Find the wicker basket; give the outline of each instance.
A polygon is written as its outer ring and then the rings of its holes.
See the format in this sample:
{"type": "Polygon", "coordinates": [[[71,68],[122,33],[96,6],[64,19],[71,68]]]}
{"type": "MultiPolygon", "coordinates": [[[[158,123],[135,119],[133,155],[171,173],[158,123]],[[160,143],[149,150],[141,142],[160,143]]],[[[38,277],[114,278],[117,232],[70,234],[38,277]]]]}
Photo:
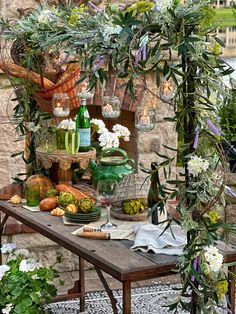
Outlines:
{"type": "Polygon", "coordinates": [[[73,65],[69,65],[66,71],[58,81],[53,87],[48,89],[44,89],[43,91],[35,92],[33,96],[36,99],[39,106],[43,111],[48,112],[52,112],[52,107],[51,102],[52,98],[55,93],[67,93],[69,98],[70,98],[70,108],[71,110],[76,108],[80,106],[80,101],[78,97],[76,95],[76,82],[78,79],[80,72],[79,66],[76,64],[71,64],[73,65]]]}
{"type": "Polygon", "coordinates": [[[52,98],[55,93],[67,93],[70,100],[70,109],[73,109],[79,107],[80,102],[76,94],[76,82],[78,79],[80,74],[80,70],[79,65],[75,63],[71,63],[67,65],[65,72],[61,75],[56,83],[54,83],[48,79],[33,71],[25,68],[17,64],[7,61],[0,60],[0,69],[2,70],[10,76],[19,78],[27,80],[39,86],[40,90],[35,92],[32,96],[37,101],[39,106],[43,111],[52,113],[52,107],[51,102],[52,98]]]}
{"type": "Polygon", "coordinates": [[[149,188],[150,186],[150,181],[149,179],[137,174],[131,174],[123,178],[123,180],[119,183],[119,187],[116,199],[116,206],[120,206],[124,200],[130,200],[140,198],[147,200],[149,188]]]}

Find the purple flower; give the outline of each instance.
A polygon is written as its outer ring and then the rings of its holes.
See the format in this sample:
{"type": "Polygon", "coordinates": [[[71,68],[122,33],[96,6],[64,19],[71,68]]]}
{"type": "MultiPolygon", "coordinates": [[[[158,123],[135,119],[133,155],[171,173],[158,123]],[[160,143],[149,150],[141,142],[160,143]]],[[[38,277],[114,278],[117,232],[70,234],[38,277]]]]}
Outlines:
{"type": "Polygon", "coordinates": [[[226,192],[226,194],[231,196],[236,199],[236,194],[230,187],[226,186],[225,186],[226,192]]]}
{"type": "Polygon", "coordinates": [[[193,146],[194,149],[197,149],[199,141],[199,139],[200,129],[198,125],[195,131],[195,134],[193,146]]]}
{"type": "Polygon", "coordinates": [[[93,72],[96,72],[99,68],[100,70],[100,68],[106,60],[107,59],[107,55],[101,55],[99,56],[94,60],[93,65],[94,65],[93,72]]]}
{"type": "Polygon", "coordinates": [[[198,256],[197,261],[197,270],[200,274],[201,268],[201,258],[202,257],[198,256]]]}
{"type": "Polygon", "coordinates": [[[207,123],[210,129],[215,135],[220,136],[221,136],[221,131],[220,127],[216,127],[210,119],[207,119],[207,123]]]}
{"type": "Polygon", "coordinates": [[[97,9],[97,5],[96,7],[90,0],[88,3],[91,8],[99,13],[103,14],[103,10],[102,10],[98,8],[97,9]]]}
{"type": "Polygon", "coordinates": [[[141,58],[142,50],[142,48],[140,47],[137,52],[135,59],[135,66],[137,67],[139,62],[141,58]]]}
{"type": "Polygon", "coordinates": [[[158,0],[155,0],[155,9],[154,7],[155,11],[160,11],[160,5],[158,0]]]}
{"type": "Polygon", "coordinates": [[[142,49],[142,60],[145,61],[147,60],[147,45],[145,44],[142,49]]]}
{"type": "MultiPolygon", "coordinates": [[[[197,270],[198,257],[194,259],[193,262],[193,266],[194,270],[197,270]]],[[[191,279],[191,281],[194,281],[195,280],[195,276],[193,275],[191,279]]]]}

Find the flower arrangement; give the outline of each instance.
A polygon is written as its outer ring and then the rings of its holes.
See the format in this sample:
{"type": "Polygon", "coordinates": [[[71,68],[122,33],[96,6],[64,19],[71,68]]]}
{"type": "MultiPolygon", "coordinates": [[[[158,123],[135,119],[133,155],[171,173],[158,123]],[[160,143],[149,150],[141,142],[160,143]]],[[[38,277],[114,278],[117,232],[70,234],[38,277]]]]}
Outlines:
{"type": "MultiPolygon", "coordinates": [[[[15,244],[11,243],[3,244],[1,249],[2,253],[6,255],[6,264],[0,266],[0,311],[5,314],[14,313],[23,313],[27,314],[32,313],[44,313],[43,306],[51,301],[52,297],[56,296],[57,289],[51,282],[58,276],[57,272],[54,268],[55,264],[48,268],[44,267],[36,260],[29,256],[29,251],[25,249],[17,249],[15,244]]],[[[61,257],[58,256],[57,262],[61,262],[61,257]]]]}
{"type": "Polygon", "coordinates": [[[102,120],[98,119],[92,119],[91,122],[91,126],[94,134],[95,132],[99,134],[98,139],[99,145],[101,149],[112,148],[119,147],[120,143],[120,139],[122,139],[125,141],[129,141],[130,136],[130,132],[127,127],[125,127],[119,124],[114,125],[112,129],[113,132],[111,132],[106,128],[104,123],[102,120]]]}
{"type": "MultiPolygon", "coordinates": [[[[108,80],[110,72],[125,81],[127,93],[134,98],[137,79],[142,81],[147,92],[159,98],[146,84],[147,74],[155,72],[157,89],[165,81],[172,81],[176,85],[175,94],[169,102],[168,98],[163,99],[175,109],[175,115],[164,118],[173,123],[177,132],[183,131],[183,145],[177,149],[165,145],[165,149],[171,151],[171,157],[166,154],[157,154],[161,160],[155,170],[143,169],[154,177],[161,167],[165,177],[165,183],[157,182],[157,190],[161,191],[152,210],[164,207],[167,201],[176,198],[180,199],[177,209],[180,219],[171,218],[168,224],[176,222],[188,233],[188,242],[179,261],[179,271],[183,285],[178,297],[170,306],[170,310],[178,311],[180,307],[192,313],[215,312],[222,310],[221,301],[228,289],[227,275],[224,271],[223,255],[217,249],[218,242],[229,232],[236,232],[236,225],[227,224],[221,219],[220,210],[224,202],[225,176],[227,169],[221,143],[223,135],[219,127],[218,116],[220,105],[228,99],[229,94],[221,79],[224,75],[229,75],[233,70],[220,59],[218,46],[222,44],[215,34],[212,26],[214,21],[209,22],[210,12],[208,0],[187,0],[182,3],[178,0],[151,1],[138,1],[131,5],[124,6],[108,4],[103,10],[89,3],[89,10],[79,7],[58,8],[57,16],[61,23],[45,24],[35,32],[32,19],[40,13],[36,11],[18,23],[12,24],[2,21],[1,26],[6,29],[5,35],[12,39],[30,38],[31,47],[36,47],[34,52],[55,46],[66,47],[67,52],[78,55],[85,69],[85,74],[81,79],[89,77],[89,89],[108,80]],[[173,152],[181,156],[184,172],[180,174],[181,180],[170,180],[171,164],[175,158],[173,152]],[[186,295],[192,296],[186,299],[186,295]],[[167,184],[172,186],[167,188],[167,184]]],[[[106,130],[105,125],[101,122],[93,121],[93,125],[100,138],[99,142],[102,148],[119,146],[119,136],[127,139],[128,134],[119,127],[110,132],[106,130]]]]}
{"type": "Polygon", "coordinates": [[[76,122],[71,119],[66,119],[62,120],[57,126],[57,129],[71,130],[75,130],[76,128],[76,122]]]}

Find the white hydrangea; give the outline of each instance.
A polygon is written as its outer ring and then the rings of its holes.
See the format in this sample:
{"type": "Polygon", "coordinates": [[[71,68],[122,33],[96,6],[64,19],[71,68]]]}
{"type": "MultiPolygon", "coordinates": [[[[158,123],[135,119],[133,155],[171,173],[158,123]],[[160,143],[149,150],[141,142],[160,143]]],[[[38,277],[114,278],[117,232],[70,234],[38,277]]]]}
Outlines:
{"type": "Polygon", "coordinates": [[[218,248],[212,245],[205,248],[205,252],[204,254],[206,261],[207,262],[209,267],[212,272],[217,272],[221,269],[223,262],[223,255],[219,253],[218,248]]]}
{"type": "Polygon", "coordinates": [[[100,146],[104,149],[109,148],[119,147],[119,141],[118,136],[114,133],[107,131],[100,135],[98,139],[99,141],[100,146]]]}
{"type": "Polygon", "coordinates": [[[24,259],[20,262],[19,269],[20,271],[25,272],[29,272],[33,271],[38,268],[39,268],[39,263],[34,259],[24,259]]]}
{"type": "Polygon", "coordinates": [[[15,250],[16,246],[14,243],[5,243],[7,244],[3,244],[1,248],[1,252],[4,254],[8,254],[11,253],[15,250]]]}
{"type": "Polygon", "coordinates": [[[92,127],[95,133],[96,132],[100,134],[108,130],[106,129],[105,124],[101,119],[93,119],[89,122],[91,122],[92,127]]]}
{"type": "Polygon", "coordinates": [[[206,171],[209,167],[209,162],[206,160],[202,158],[195,155],[195,156],[192,157],[190,161],[189,159],[188,166],[189,173],[195,176],[196,176],[201,173],[206,171]]]}
{"type": "Polygon", "coordinates": [[[1,310],[2,312],[2,314],[9,314],[10,313],[12,308],[13,308],[13,305],[10,303],[6,305],[6,307],[1,310]]]}
{"type": "Polygon", "coordinates": [[[116,135],[117,135],[119,139],[120,138],[124,139],[125,141],[129,141],[130,137],[130,132],[127,127],[125,127],[119,124],[115,124],[117,125],[114,125],[112,129],[116,135]]]}
{"type": "Polygon", "coordinates": [[[8,265],[0,265],[0,280],[1,280],[7,271],[11,269],[10,268],[8,265]]]}

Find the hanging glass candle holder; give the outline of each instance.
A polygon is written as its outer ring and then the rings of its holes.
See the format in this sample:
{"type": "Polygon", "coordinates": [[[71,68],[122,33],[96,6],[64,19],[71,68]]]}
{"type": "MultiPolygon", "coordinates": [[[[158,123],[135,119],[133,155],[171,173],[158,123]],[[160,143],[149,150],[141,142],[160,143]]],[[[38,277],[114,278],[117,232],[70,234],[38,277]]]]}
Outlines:
{"type": "Polygon", "coordinates": [[[161,100],[165,102],[169,102],[174,98],[176,90],[175,87],[175,85],[171,79],[167,80],[162,80],[160,86],[160,92],[159,90],[161,100]]]}
{"type": "Polygon", "coordinates": [[[149,109],[137,109],[136,113],[135,114],[135,126],[137,130],[145,132],[149,132],[154,129],[155,125],[155,110],[153,109],[147,108],[149,109]]]}
{"type": "Polygon", "coordinates": [[[69,98],[67,94],[68,93],[55,93],[53,96],[52,100],[52,104],[53,114],[55,117],[65,117],[69,116],[70,112],[69,102],[69,98]]]}
{"type": "Polygon", "coordinates": [[[111,119],[115,119],[119,117],[121,112],[121,106],[119,98],[115,96],[104,96],[103,100],[102,109],[102,116],[105,118],[111,119]]]}

